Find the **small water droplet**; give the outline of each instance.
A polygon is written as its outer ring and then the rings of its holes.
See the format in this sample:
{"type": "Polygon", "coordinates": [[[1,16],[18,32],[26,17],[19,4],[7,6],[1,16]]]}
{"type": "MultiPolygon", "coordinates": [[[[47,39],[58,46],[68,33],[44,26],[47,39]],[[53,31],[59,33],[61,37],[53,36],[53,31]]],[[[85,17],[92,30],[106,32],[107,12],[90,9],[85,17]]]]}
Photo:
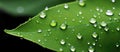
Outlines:
{"type": "Polygon", "coordinates": [[[95,32],[93,32],[92,36],[93,38],[97,38],[98,36],[99,35],[95,32]]]}
{"type": "Polygon", "coordinates": [[[43,31],[40,29],[39,28],[37,32],[40,33],[43,31]]]}
{"type": "Polygon", "coordinates": [[[80,16],[82,13],[80,10],[79,12],[80,16]]]}
{"type": "Polygon", "coordinates": [[[60,29],[64,30],[67,29],[67,25],[64,23],[60,25],[60,29]]]}
{"type": "Polygon", "coordinates": [[[58,50],[61,52],[64,50],[61,48],[58,50]]]}
{"type": "Polygon", "coordinates": [[[115,29],[118,31],[120,31],[120,28],[118,27],[115,29]]]}
{"type": "Polygon", "coordinates": [[[40,13],[40,18],[45,18],[46,16],[47,15],[43,12],[40,13]]]}
{"type": "Polygon", "coordinates": [[[69,8],[68,4],[64,4],[64,8],[67,9],[69,8]]]}
{"type": "Polygon", "coordinates": [[[49,32],[52,30],[50,29],[46,30],[49,32]]]}
{"type": "Polygon", "coordinates": [[[86,43],[89,45],[90,45],[90,42],[86,43]]]}
{"type": "Polygon", "coordinates": [[[94,24],[94,27],[97,27],[97,24],[94,24]]]}
{"type": "Polygon", "coordinates": [[[120,16],[120,13],[117,14],[120,16]]]}
{"type": "Polygon", "coordinates": [[[96,23],[96,19],[94,18],[92,18],[88,21],[93,24],[96,23]]]}
{"type": "Polygon", "coordinates": [[[54,20],[52,20],[50,24],[51,27],[53,27],[57,26],[57,22],[54,20]]]}
{"type": "Polygon", "coordinates": [[[49,10],[49,9],[46,5],[45,10],[49,10]]]}
{"type": "Polygon", "coordinates": [[[91,44],[94,46],[97,44],[94,42],[91,44]]]}
{"type": "Polygon", "coordinates": [[[68,43],[68,47],[69,46],[72,44],[68,43]]]}
{"type": "Polygon", "coordinates": [[[71,46],[70,48],[71,52],[75,52],[76,50],[74,46],[71,46]]]}
{"type": "Polygon", "coordinates": [[[20,6],[18,7],[16,8],[18,9],[16,9],[18,13],[23,13],[24,12],[24,8],[20,6]]]}
{"type": "Polygon", "coordinates": [[[78,32],[77,37],[78,39],[82,39],[82,35],[79,33],[78,32]]]}
{"type": "Polygon", "coordinates": [[[115,4],[115,0],[111,0],[113,4],[114,2],[115,4]]]}
{"type": "Polygon", "coordinates": [[[112,7],[112,9],[115,9],[115,7],[112,7]]]}
{"type": "Polygon", "coordinates": [[[40,40],[39,38],[38,42],[42,41],[40,40]]]}
{"type": "Polygon", "coordinates": [[[100,9],[100,12],[103,12],[103,9],[100,9]]]}
{"type": "Polygon", "coordinates": [[[119,47],[120,45],[118,44],[116,44],[116,47],[119,47]]]}
{"type": "Polygon", "coordinates": [[[106,15],[111,16],[113,15],[113,12],[111,10],[107,10],[106,13],[106,15]]]}
{"type": "Polygon", "coordinates": [[[64,45],[65,44],[65,40],[63,38],[60,42],[60,44],[64,45]]]}
{"type": "Polygon", "coordinates": [[[76,19],[72,19],[73,23],[75,20],[76,19]]]}
{"type": "Polygon", "coordinates": [[[99,24],[104,27],[107,26],[107,23],[103,21],[99,24]]]}
{"type": "Polygon", "coordinates": [[[100,10],[97,6],[96,10],[99,11],[100,10]]]}
{"type": "Polygon", "coordinates": [[[80,0],[79,3],[80,6],[85,6],[85,4],[84,0],[80,0]]]}
{"type": "Polygon", "coordinates": [[[94,52],[94,49],[91,45],[88,49],[89,52],[94,52]]]}
{"type": "Polygon", "coordinates": [[[107,31],[110,29],[107,27],[105,27],[104,30],[107,31]]]}

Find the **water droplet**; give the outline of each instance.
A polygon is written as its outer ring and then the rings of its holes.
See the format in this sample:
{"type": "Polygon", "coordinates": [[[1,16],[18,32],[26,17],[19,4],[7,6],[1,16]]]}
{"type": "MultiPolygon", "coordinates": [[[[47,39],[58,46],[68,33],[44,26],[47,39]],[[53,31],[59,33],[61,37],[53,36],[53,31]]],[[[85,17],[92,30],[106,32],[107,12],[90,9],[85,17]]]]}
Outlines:
{"type": "Polygon", "coordinates": [[[120,31],[120,28],[118,27],[115,29],[118,31],[120,31]]]}
{"type": "Polygon", "coordinates": [[[79,12],[80,16],[82,13],[80,10],[79,12]]]}
{"type": "Polygon", "coordinates": [[[64,50],[61,48],[58,50],[61,52],[64,50]]]}
{"type": "Polygon", "coordinates": [[[39,28],[37,32],[40,33],[43,31],[40,29],[39,28]]]}
{"type": "Polygon", "coordinates": [[[94,27],[97,27],[97,24],[94,24],[94,27]]]}
{"type": "Polygon", "coordinates": [[[60,42],[63,46],[65,44],[65,40],[62,39],[60,42]]]}
{"type": "Polygon", "coordinates": [[[57,26],[57,22],[54,20],[52,20],[50,24],[50,26],[54,27],[57,26]]]}
{"type": "Polygon", "coordinates": [[[106,15],[111,16],[113,15],[113,12],[111,10],[107,10],[106,13],[106,15]]]}
{"type": "Polygon", "coordinates": [[[47,15],[43,12],[40,13],[40,18],[45,18],[46,16],[47,15]]]}
{"type": "Polygon", "coordinates": [[[107,31],[110,29],[107,27],[105,27],[104,30],[107,31]]]}
{"type": "Polygon", "coordinates": [[[90,45],[90,42],[86,43],[89,45],[90,45]]]}
{"type": "Polygon", "coordinates": [[[88,21],[93,24],[96,23],[96,19],[94,18],[92,18],[88,21]]]}
{"type": "Polygon", "coordinates": [[[118,44],[116,44],[116,47],[119,47],[120,45],[118,44]]]}
{"type": "Polygon", "coordinates": [[[49,10],[49,9],[46,5],[45,10],[49,10]]]}
{"type": "Polygon", "coordinates": [[[91,45],[88,49],[89,52],[94,52],[94,49],[91,45]]]}
{"type": "Polygon", "coordinates": [[[84,0],[80,0],[79,3],[80,6],[85,6],[85,4],[84,0]]]}
{"type": "Polygon", "coordinates": [[[18,7],[16,8],[18,9],[16,9],[18,13],[23,13],[24,12],[24,8],[20,6],[18,7]]]}
{"type": "Polygon", "coordinates": [[[99,24],[104,27],[107,26],[107,23],[103,21],[99,24]]]}
{"type": "Polygon", "coordinates": [[[69,46],[72,44],[68,43],[68,47],[69,46]]]}
{"type": "Polygon", "coordinates": [[[95,32],[93,32],[92,36],[93,38],[97,38],[98,36],[99,35],[95,32]]]}
{"type": "Polygon", "coordinates": [[[115,7],[112,7],[112,9],[115,9],[115,7]]]}
{"type": "Polygon", "coordinates": [[[77,37],[78,39],[82,39],[82,35],[79,33],[78,32],[77,37]]]}
{"type": "Polygon", "coordinates": [[[60,25],[60,29],[65,30],[67,27],[68,26],[64,23],[60,25]]]}
{"type": "Polygon", "coordinates": [[[76,19],[72,19],[73,23],[75,20],[76,19]]]}
{"type": "Polygon", "coordinates": [[[69,8],[68,4],[64,4],[64,8],[67,9],[69,8]]]}
{"type": "Polygon", "coordinates": [[[99,11],[100,10],[97,6],[96,10],[99,11]]]}
{"type": "Polygon", "coordinates": [[[94,46],[97,44],[94,42],[91,44],[94,46]]]}
{"type": "Polygon", "coordinates": [[[115,3],[115,0],[110,0],[114,3],[115,3]]]}
{"type": "Polygon", "coordinates": [[[120,16],[120,13],[117,14],[120,16]]]}
{"type": "Polygon", "coordinates": [[[38,42],[42,41],[40,40],[39,38],[38,42]]]}
{"type": "Polygon", "coordinates": [[[70,48],[71,52],[75,52],[75,50],[76,50],[74,46],[71,46],[70,48]]]}

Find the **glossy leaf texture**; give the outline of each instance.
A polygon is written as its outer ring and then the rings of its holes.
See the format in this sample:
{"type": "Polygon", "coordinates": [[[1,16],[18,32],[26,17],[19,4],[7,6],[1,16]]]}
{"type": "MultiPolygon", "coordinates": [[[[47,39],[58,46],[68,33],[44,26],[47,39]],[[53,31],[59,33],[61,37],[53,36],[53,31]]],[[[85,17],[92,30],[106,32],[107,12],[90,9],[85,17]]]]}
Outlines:
{"type": "Polygon", "coordinates": [[[23,15],[21,16],[26,15],[31,16],[32,14],[32,16],[38,13],[46,8],[48,8],[52,6],[56,6],[55,5],[67,2],[73,1],[75,0],[33,0],[35,1],[31,0],[19,0],[21,1],[15,0],[9,0],[11,1],[7,0],[0,0],[0,9],[5,11],[10,14],[16,16],[21,15],[19,16],[23,15]]]}
{"type": "Polygon", "coordinates": [[[52,7],[47,10],[45,10],[41,12],[37,15],[29,20],[23,24],[22,24],[16,28],[12,30],[5,30],[5,32],[14,36],[16,36],[24,38],[35,43],[39,44],[39,45],[52,50],[60,52],[60,51],[67,52],[120,52],[120,15],[119,10],[120,12],[119,0],[117,0],[114,2],[110,0],[85,0],[87,1],[79,0],[81,1],[69,2],[71,3],[66,3],[52,7]]]}

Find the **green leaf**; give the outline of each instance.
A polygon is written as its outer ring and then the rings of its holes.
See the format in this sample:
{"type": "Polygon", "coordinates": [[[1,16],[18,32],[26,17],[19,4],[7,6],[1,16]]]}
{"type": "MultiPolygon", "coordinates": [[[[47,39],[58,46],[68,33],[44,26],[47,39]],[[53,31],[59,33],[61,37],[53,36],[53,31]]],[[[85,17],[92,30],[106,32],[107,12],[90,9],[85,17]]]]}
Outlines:
{"type": "Polygon", "coordinates": [[[120,6],[119,5],[120,0],[116,0],[116,1],[114,4],[112,1],[106,0],[87,0],[79,3],[78,1],[64,4],[58,5],[53,7],[46,11],[47,10],[45,10],[41,12],[37,15],[23,24],[22,24],[16,28],[12,30],[5,30],[5,32],[14,36],[22,37],[28,40],[38,44],[39,45],[44,47],[55,51],[72,52],[76,51],[77,52],[120,52],[120,16],[119,11],[120,6]]]}
{"type": "Polygon", "coordinates": [[[6,11],[6,12],[16,16],[19,15],[30,15],[28,16],[33,15],[34,15],[41,11],[46,7],[49,7],[54,6],[58,4],[67,2],[71,1],[75,1],[73,0],[33,0],[35,1],[31,0],[27,1],[29,0],[19,0],[21,1],[15,0],[10,0],[12,1],[6,0],[0,0],[0,9],[2,9],[6,11]]]}

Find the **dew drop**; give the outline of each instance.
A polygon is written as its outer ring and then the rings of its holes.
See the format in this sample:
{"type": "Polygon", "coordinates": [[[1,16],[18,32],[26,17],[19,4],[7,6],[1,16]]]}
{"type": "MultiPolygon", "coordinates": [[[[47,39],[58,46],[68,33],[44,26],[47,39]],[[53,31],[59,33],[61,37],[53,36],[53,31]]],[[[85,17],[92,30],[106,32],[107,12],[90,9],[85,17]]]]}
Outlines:
{"type": "Polygon", "coordinates": [[[16,9],[18,13],[23,13],[24,12],[24,8],[20,6],[18,7],[16,8],[18,9],[16,9]]]}
{"type": "Polygon", "coordinates": [[[94,49],[91,45],[88,49],[89,52],[94,52],[94,49]]]}
{"type": "Polygon", "coordinates": [[[84,0],[80,0],[79,3],[80,6],[85,6],[85,4],[84,0]]]}
{"type": "Polygon", "coordinates": [[[93,38],[97,38],[98,36],[99,35],[95,32],[93,32],[92,36],[93,38]]]}
{"type": "Polygon", "coordinates": [[[96,23],[96,19],[94,18],[92,18],[88,21],[93,24],[96,23]]]}
{"type": "Polygon", "coordinates": [[[113,12],[111,10],[107,10],[106,13],[106,15],[111,16],[113,15],[113,12]]]}
{"type": "Polygon", "coordinates": [[[103,21],[99,24],[104,27],[107,26],[107,23],[103,21]]]}
{"type": "Polygon", "coordinates": [[[49,9],[46,5],[45,10],[49,10],[49,9]]]}
{"type": "Polygon", "coordinates": [[[38,42],[42,41],[40,40],[39,38],[38,42]]]}
{"type": "Polygon", "coordinates": [[[86,43],[89,45],[90,45],[90,42],[86,43]]]}
{"type": "Polygon", "coordinates": [[[115,29],[118,31],[120,31],[120,28],[118,27],[115,29]]]}
{"type": "Polygon", "coordinates": [[[94,42],[91,44],[94,46],[97,44],[94,42]]]}
{"type": "Polygon", "coordinates": [[[40,29],[39,28],[37,32],[40,33],[43,31],[40,29]]]}
{"type": "Polygon", "coordinates": [[[57,22],[54,20],[52,20],[50,24],[51,27],[53,27],[57,26],[57,22]]]}
{"type": "Polygon", "coordinates": [[[107,31],[110,29],[107,27],[105,27],[104,30],[107,31]]]}
{"type": "Polygon", "coordinates": [[[94,24],[94,27],[97,27],[97,24],[94,24]]]}
{"type": "Polygon", "coordinates": [[[100,10],[97,6],[96,10],[99,11],[100,10]]]}
{"type": "Polygon", "coordinates": [[[40,13],[40,18],[45,18],[46,16],[47,15],[43,12],[40,13]]]}
{"type": "Polygon", "coordinates": [[[120,16],[120,13],[117,14],[120,16]]]}
{"type": "Polygon", "coordinates": [[[58,50],[61,52],[64,50],[61,48],[58,50]]]}
{"type": "Polygon", "coordinates": [[[111,0],[113,4],[114,2],[115,4],[115,0],[111,0]]]}
{"type": "Polygon", "coordinates": [[[62,39],[60,42],[60,44],[64,45],[65,44],[65,40],[62,39]]]}
{"type": "Polygon", "coordinates": [[[116,44],[116,47],[119,47],[120,45],[118,44],[116,44]]]}
{"type": "Polygon", "coordinates": [[[76,50],[74,46],[71,46],[70,48],[71,52],[75,52],[76,50]]]}
{"type": "Polygon", "coordinates": [[[77,35],[77,39],[82,39],[82,36],[79,32],[77,35]]]}
{"type": "Polygon", "coordinates": [[[82,13],[80,10],[79,12],[80,16],[82,13]]]}
{"type": "Polygon", "coordinates": [[[68,4],[64,4],[64,8],[67,9],[69,8],[68,4]]]}
{"type": "Polygon", "coordinates": [[[64,23],[60,25],[60,29],[65,30],[67,27],[68,26],[64,23]]]}

